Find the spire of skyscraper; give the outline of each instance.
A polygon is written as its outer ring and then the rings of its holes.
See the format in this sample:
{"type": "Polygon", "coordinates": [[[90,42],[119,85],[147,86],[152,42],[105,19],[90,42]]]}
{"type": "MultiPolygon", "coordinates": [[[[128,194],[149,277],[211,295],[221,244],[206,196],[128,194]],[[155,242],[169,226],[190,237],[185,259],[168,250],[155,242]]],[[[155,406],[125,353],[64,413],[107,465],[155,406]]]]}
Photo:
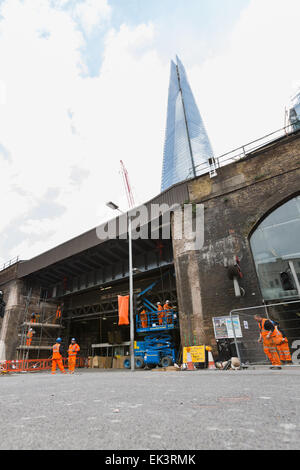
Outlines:
{"type": "Polygon", "coordinates": [[[185,69],[179,58],[176,55],[176,64],[171,60],[171,66],[167,115],[167,121],[165,139],[161,189],[162,191],[183,180],[197,176],[202,173],[207,171],[208,159],[213,157],[213,151],[208,137],[199,111],[186,75],[185,69]]]}

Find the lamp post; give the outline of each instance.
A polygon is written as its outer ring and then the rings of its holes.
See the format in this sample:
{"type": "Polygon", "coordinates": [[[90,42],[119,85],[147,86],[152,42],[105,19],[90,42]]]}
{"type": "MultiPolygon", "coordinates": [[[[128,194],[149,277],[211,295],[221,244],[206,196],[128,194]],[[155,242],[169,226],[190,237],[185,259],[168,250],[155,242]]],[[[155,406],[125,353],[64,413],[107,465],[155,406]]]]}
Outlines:
{"type": "MultiPolygon", "coordinates": [[[[128,221],[128,230],[129,252],[129,293],[130,315],[130,351],[131,367],[131,371],[135,371],[134,362],[134,326],[133,303],[133,273],[132,250],[132,243],[131,222],[131,218],[129,214],[128,221]]],[[[125,214],[125,212],[119,209],[117,205],[110,201],[106,204],[110,209],[114,210],[118,210],[120,213],[125,214]]]]}

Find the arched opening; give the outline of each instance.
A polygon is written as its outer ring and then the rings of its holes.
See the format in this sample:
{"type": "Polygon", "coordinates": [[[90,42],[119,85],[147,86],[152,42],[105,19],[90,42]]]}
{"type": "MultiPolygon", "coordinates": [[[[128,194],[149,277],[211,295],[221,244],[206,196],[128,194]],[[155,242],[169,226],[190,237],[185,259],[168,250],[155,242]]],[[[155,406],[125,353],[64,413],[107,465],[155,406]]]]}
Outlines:
{"type": "Polygon", "coordinates": [[[258,226],[252,234],[250,239],[250,243],[263,298],[267,301],[273,300],[284,299],[296,300],[300,298],[300,196],[296,196],[283,204],[268,215],[258,226]]]}

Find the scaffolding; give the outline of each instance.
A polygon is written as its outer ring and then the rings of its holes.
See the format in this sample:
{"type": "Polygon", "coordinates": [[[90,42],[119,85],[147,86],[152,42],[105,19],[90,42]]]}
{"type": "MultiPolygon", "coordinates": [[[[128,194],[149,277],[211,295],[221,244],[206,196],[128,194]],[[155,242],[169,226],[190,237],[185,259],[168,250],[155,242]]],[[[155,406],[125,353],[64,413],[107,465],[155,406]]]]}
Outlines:
{"type": "Polygon", "coordinates": [[[47,313],[47,294],[44,292],[42,297],[41,295],[43,291],[40,288],[40,293],[38,305],[37,304],[33,310],[32,299],[32,288],[30,288],[25,298],[25,305],[23,315],[20,326],[20,343],[17,349],[17,360],[28,360],[31,350],[36,352],[34,359],[40,359],[41,351],[49,351],[49,356],[57,337],[60,336],[63,329],[62,320],[62,314],[58,315],[58,307],[55,312],[47,313]],[[29,336],[31,332],[31,339],[29,336]]]}

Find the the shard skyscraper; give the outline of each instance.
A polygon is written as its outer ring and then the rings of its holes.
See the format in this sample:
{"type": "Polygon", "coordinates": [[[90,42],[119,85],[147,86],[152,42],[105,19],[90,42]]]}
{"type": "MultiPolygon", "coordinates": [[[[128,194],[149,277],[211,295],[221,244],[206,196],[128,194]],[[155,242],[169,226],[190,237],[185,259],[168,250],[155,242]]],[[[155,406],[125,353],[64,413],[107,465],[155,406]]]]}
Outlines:
{"type": "Polygon", "coordinates": [[[161,190],[165,190],[174,184],[189,178],[191,178],[208,171],[208,160],[213,158],[213,153],[212,148],[190,86],[187,77],[184,67],[178,57],[176,57],[177,65],[171,60],[171,68],[168,103],[166,133],[165,138],[163,164],[161,190]]]}

